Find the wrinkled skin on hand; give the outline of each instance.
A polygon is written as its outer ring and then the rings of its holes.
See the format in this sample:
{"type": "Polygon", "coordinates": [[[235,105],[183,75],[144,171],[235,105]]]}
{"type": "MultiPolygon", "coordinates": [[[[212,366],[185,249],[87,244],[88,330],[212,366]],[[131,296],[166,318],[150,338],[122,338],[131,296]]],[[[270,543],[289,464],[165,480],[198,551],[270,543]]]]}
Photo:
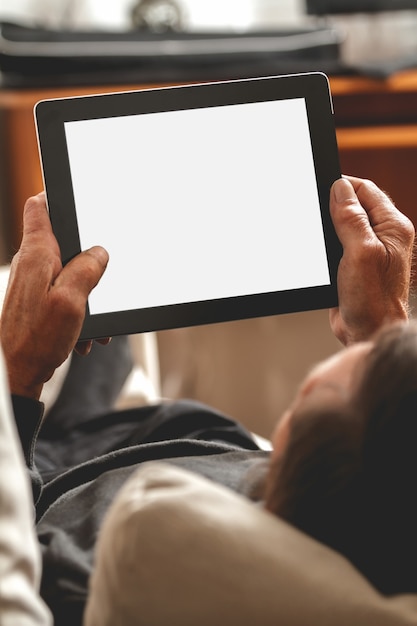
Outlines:
{"type": "Polygon", "coordinates": [[[45,195],[43,193],[29,199],[25,205],[22,243],[12,262],[9,282],[5,298],[0,325],[1,342],[8,370],[11,393],[38,399],[44,383],[52,376],[56,368],[63,363],[76,346],[82,354],[89,351],[91,343],[77,344],[85,314],[87,298],[105,271],[108,261],[108,253],[102,248],[97,246],[81,253],[63,267],[57,242],[53,234],[45,202],[45,195]]]}
{"type": "MultiPolygon", "coordinates": [[[[43,385],[66,359],[74,348],[83,355],[89,352],[92,342],[77,343],[84,318],[87,298],[103,274],[108,262],[108,254],[103,248],[96,246],[78,255],[63,268],[57,242],[53,234],[46,208],[45,197],[43,193],[27,200],[24,212],[24,223],[22,244],[13,261],[0,324],[0,336],[9,375],[11,393],[38,399],[43,385]]],[[[350,177],[337,180],[331,189],[330,210],[335,229],[343,247],[343,253],[338,272],[339,307],[330,310],[330,325],[337,338],[345,345],[368,339],[386,323],[408,320],[408,304],[414,237],[414,226],[378,187],[369,181],[350,177]]]]}
{"type": "Polygon", "coordinates": [[[330,204],[331,215],[338,236],[343,246],[343,253],[338,272],[338,284],[339,306],[330,311],[330,325],[336,337],[345,345],[371,338],[374,333],[384,325],[408,319],[409,305],[409,293],[414,240],[414,228],[410,220],[397,209],[388,197],[372,182],[351,177],[337,180],[331,189],[330,204]]]}

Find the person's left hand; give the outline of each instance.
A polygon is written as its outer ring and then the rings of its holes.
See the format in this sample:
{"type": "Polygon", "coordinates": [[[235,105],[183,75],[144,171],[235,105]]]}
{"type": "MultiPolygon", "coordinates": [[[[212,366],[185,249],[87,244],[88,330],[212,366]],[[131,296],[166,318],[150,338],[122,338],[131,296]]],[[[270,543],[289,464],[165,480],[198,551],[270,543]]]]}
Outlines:
{"type": "Polygon", "coordinates": [[[81,253],[63,267],[57,242],[53,234],[45,202],[45,194],[41,193],[27,201],[24,210],[22,243],[12,262],[9,281],[0,322],[0,337],[9,376],[10,389],[12,393],[38,399],[44,383],[51,378],[56,368],[63,363],[76,346],[81,354],[89,351],[90,343],[77,344],[85,314],[87,298],[102,276],[108,263],[108,253],[102,248],[97,246],[81,253]]]}
{"type": "Polygon", "coordinates": [[[398,210],[387,195],[372,182],[352,177],[344,177],[334,183],[330,196],[330,211],[335,229],[343,248],[343,254],[338,270],[338,284],[339,306],[330,310],[330,324],[335,336],[345,345],[370,339],[384,325],[408,320],[408,303],[415,229],[410,220],[398,210]]]}

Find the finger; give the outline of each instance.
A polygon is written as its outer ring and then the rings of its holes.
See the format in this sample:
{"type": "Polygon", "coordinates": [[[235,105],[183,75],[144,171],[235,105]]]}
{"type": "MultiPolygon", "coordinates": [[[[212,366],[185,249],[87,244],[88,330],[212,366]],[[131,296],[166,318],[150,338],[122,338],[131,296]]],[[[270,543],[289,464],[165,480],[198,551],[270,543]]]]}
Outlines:
{"type": "Polygon", "coordinates": [[[86,299],[92,290],[97,284],[102,276],[107,266],[109,257],[107,251],[100,246],[96,246],[79,254],[68,263],[57,278],[55,285],[60,288],[65,288],[76,297],[77,295],[84,299],[86,299]]]}
{"type": "Polygon", "coordinates": [[[373,238],[373,232],[366,212],[359,200],[352,183],[346,178],[340,178],[333,184],[330,195],[330,211],[333,223],[337,234],[344,248],[350,244],[353,244],[359,240],[365,240],[373,238]]]}
{"type": "Polygon", "coordinates": [[[87,340],[83,341],[78,341],[74,348],[75,352],[81,356],[87,356],[90,352],[92,348],[92,344],[93,344],[92,340],[87,340]]]}
{"type": "MultiPolygon", "coordinates": [[[[75,345],[74,350],[81,356],[85,356],[89,354],[92,348],[93,344],[93,340],[81,340],[75,345]]],[[[103,345],[108,345],[111,341],[111,336],[106,338],[103,338],[95,340],[100,344],[103,345]]]]}
{"type": "Polygon", "coordinates": [[[349,177],[355,190],[359,201],[367,213],[371,225],[376,234],[381,240],[390,242],[400,246],[411,246],[414,239],[415,230],[411,221],[396,207],[387,194],[377,187],[372,181],[349,177]]]}
{"type": "Polygon", "coordinates": [[[99,344],[104,346],[109,344],[111,342],[112,338],[110,337],[104,337],[106,338],[101,338],[96,340],[99,344]]]}
{"type": "Polygon", "coordinates": [[[371,181],[352,177],[348,177],[354,188],[359,201],[368,215],[372,228],[377,231],[379,226],[382,226],[385,232],[391,236],[402,241],[407,240],[412,236],[413,227],[410,221],[395,205],[387,194],[371,181]]]}
{"type": "Polygon", "coordinates": [[[359,201],[367,213],[372,224],[384,222],[389,219],[396,218],[400,213],[387,194],[379,188],[376,184],[371,181],[352,177],[347,177],[354,189],[359,201]]]}
{"type": "Polygon", "coordinates": [[[28,199],[25,204],[23,216],[23,241],[28,238],[36,236],[39,236],[43,238],[47,235],[52,234],[52,229],[46,205],[46,197],[44,192],[39,193],[39,194],[28,199]]]}

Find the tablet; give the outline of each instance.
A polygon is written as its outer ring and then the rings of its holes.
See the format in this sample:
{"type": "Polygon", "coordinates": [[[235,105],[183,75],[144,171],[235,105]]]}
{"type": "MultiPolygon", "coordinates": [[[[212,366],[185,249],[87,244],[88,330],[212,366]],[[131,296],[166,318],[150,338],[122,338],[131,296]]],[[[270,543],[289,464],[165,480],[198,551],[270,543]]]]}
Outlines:
{"type": "Polygon", "coordinates": [[[97,244],[108,249],[110,260],[104,276],[89,298],[81,339],[158,330],[330,307],[337,304],[336,274],[341,251],[329,214],[329,194],[331,185],[340,175],[331,98],[327,76],[320,73],[302,74],[191,85],[39,101],[34,109],[48,208],[64,264],[82,250],[97,244]]]}

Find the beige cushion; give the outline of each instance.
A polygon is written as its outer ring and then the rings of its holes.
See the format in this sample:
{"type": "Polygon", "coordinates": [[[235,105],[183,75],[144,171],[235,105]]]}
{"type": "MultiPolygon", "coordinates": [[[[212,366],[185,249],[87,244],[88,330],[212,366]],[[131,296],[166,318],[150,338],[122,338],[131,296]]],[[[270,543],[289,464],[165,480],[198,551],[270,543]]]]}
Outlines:
{"type": "Polygon", "coordinates": [[[417,625],[417,596],[405,596],[389,599],[382,597],[345,559],[239,496],[205,479],[165,464],[149,463],[138,470],[126,484],[108,514],[98,544],[97,561],[85,618],[85,626],[175,625],[184,626],[255,626],[278,626],[402,626],[417,625]]]}

